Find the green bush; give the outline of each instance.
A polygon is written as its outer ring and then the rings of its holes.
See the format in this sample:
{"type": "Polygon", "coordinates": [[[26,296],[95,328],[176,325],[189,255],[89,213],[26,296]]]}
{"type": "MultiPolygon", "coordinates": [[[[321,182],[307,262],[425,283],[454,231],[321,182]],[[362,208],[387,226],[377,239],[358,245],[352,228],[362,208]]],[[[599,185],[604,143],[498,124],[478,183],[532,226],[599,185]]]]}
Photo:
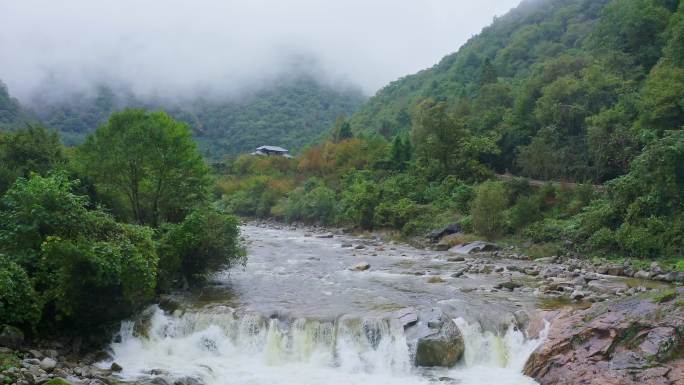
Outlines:
{"type": "Polygon", "coordinates": [[[206,274],[216,269],[229,267],[245,262],[245,253],[239,242],[239,223],[236,217],[214,208],[207,207],[192,211],[180,224],[167,226],[161,239],[159,247],[160,263],[160,277],[162,288],[170,288],[177,279],[183,279],[193,285],[204,281],[206,274]]]}
{"type": "Polygon", "coordinates": [[[523,230],[523,236],[536,243],[545,243],[563,240],[567,230],[566,223],[560,220],[551,218],[547,218],[532,224],[523,230]]]}
{"type": "Polygon", "coordinates": [[[151,299],[156,281],[157,256],[154,250],[150,229],[138,226],[118,224],[110,215],[99,210],[88,210],[89,203],[86,197],[75,195],[71,190],[78,184],[68,180],[62,173],[48,178],[33,174],[29,179],[20,178],[3,198],[0,213],[0,251],[9,255],[16,264],[24,268],[44,306],[43,320],[46,324],[83,328],[95,328],[130,315],[141,306],[151,299]]]}
{"type": "Polygon", "coordinates": [[[8,324],[18,326],[23,326],[34,327],[42,317],[41,308],[39,298],[32,285],[28,276],[22,267],[15,263],[5,255],[0,254],[0,324],[8,324]]]}
{"type": "Polygon", "coordinates": [[[534,196],[521,196],[517,201],[514,206],[506,211],[506,220],[509,228],[513,231],[520,231],[527,225],[540,219],[541,215],[540,204],[538,197],[533,195],[534,196]]]}
{"type": "Polygon", "coordinates": [[[373,225],[375,209],[380,202],[380,190],[376,182],[370,179],[368,173],[352,173],[346,177],[345,186],[341,193],[340,200],[340,211],[341,219],[350,224],[366,229],[371,229],[373,225]]]}
{"type": "Polygon", "coordinates": [[[376,208],[374,212],[374,222],[375,226],[397,229],[403,229],[405,225],[419,214],[419,207],[413,202],[405,197],[394,202],[381,202],[376,208]]]}
{"type": "Polygon", "coordinates": [[[487,237],[492,238],[501,235],[504,230],[504,215],[503,213],[507,206],[508,199],[504,185],[499,182],[488,181],[477,186],[475,190],[475,197],[472,203],[470,211],[472,219],[472,225],[474,230],[478,233],[487,237]]]}
{"type": "Polygon", "coordinates": [[[334,221],[337,209],[337,202],[335,192],[328,188],[321,182],[315,179],[311,179],[302,186],[289,193],[287,199],[285,200],[283,210],[285,219],[290,222],[299,221],[310,223],[330,224],[334,221]]]}

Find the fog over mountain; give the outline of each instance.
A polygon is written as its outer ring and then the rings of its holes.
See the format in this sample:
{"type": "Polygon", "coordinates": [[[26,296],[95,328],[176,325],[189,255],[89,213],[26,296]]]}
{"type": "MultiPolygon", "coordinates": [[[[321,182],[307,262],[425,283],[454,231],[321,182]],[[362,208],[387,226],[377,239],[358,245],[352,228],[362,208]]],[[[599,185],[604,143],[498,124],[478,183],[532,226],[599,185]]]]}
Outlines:
{"type": "Polygon", "coordinates": [[[452,52],[492,20],[493,15],[501,15],[517,4],[520,0],[482,0],[477,2],[460,0],[244,0],[150,1],[128,0],[109,1],[67,0],[58,2],[45,0],[0,0],[0,78],[22,102],[28,102],[39,92],[44,97],[59,97],[63,92],[88,91],[98,84],[114,85],[143,97],[163,97],[229,95],[266,83],[271,79],[293,73],[313,74],[323,82],[357,85],[370,95],[389,81],[432,65],[447,53],[452,52]]]}

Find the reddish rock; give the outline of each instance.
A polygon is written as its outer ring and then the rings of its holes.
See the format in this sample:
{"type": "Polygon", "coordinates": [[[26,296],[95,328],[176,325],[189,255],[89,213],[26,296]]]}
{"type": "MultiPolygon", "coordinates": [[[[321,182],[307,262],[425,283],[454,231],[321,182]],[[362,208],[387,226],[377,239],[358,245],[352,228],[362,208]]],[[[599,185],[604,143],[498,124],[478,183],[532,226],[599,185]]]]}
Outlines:
{"type": "Polygon", "coordinates": [[[542,385],[684,385],[684,359],[678,357],[684,349],[684,309],[674,301],[660,305],[648,299],[630,298],[614,303],[602,303],[582,311],[566,311],[557,316],[552,323],[548,338],[526,363],[524,373],[534,378],[542,385]]]}

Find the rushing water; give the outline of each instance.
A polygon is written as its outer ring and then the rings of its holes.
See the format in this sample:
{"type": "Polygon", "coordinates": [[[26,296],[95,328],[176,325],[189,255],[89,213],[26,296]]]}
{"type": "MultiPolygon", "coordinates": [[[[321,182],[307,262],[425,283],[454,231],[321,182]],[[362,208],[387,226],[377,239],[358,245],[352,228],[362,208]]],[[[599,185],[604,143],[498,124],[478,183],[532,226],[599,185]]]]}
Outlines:
{"type": "MultiPolygon", "coordinates": [[[[528,339],[514,327],[501,327],[501,322],[487,323],[477,321],[485,314],[503,313],[522,306],[528,299],[490,296],[484,299],[465,295],[458,288],[465,285],[455,280],[436,285],[426,283],[425,277],[413,275],[410,271],[434,271],[446,277],[453,266],[443,264],[438,255],[397,245],[386,251],[380,247],[364,251],[342,249],[339,244],[340,239],[317,239],[296,231],[265,229],[247,227],[244,231],[250,241],[250,261],[246,269],[220,278],[213,290],[185,300],[188,306],[186,310],[167,313],[154,306],[135,321],[124,322],[115,342],[111,346],[114,360],[124,368],[121,376],[128,381],[155,375],[171,380],[184,377],[196,378],[207,384],[256,385],[369,385],[449,383],[467,385],[519,385],[536,383],[520,373],[525,361],[546,335],[543,331],[537,339],[528,339]],[[461,363],[452,369],[425,369],[413,367],[411,354],[402,326],[387,316],[389,310],[401,307],[428,308],[438,304],[459,308],[463,316],[454,319],[464,338],[465,352],[461,363]],[[365,258],[374,266],[372,273],[348,271],[348,267],[360,257],[365,258]]],[[[465,284],[479,285],[491,278],[471,277],[465,284]]]]}

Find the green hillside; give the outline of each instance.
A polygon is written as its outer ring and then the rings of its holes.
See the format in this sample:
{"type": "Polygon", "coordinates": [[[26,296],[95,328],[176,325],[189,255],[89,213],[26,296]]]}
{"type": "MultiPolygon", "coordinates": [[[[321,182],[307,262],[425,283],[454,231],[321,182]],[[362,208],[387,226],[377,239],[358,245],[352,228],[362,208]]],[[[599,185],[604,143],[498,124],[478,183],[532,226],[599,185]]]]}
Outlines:
{"type": "Polygon", "coordinates": [[[387,137],[410,130],[417,103],[427,98],[447,102],[451,113],[475,134],[489,137],[497,143],[500,152],[482,160],[499,172],[509,171],[534,178],[605,181],[626,173],[631,161],[649,140],[662,136],[665,130],[681,128],[684,123],[684,68],[684,11],[677,0],[527,0],[508,14],[497,19],[455,53],[447,56],[431,68],[395,81],[378,92],[350,121],[355,132],[377,132],[387,137]]]}
{"type": "Polygon", "coordinates": [[[0,128],[6,127],[7,128],[16,128],[29,120],[28,116],[16,99],[11,97],[11,96],[6,85],[0,81],[0,128]]]}
{"type": "Polygon", "coordinates": [[[67,144],[80,143],[87,134],[106,121],[111,114],[126,107],[141,107],[154,110],[163,109],[176,118],[189,123],[205,155],[215,159],[250,151],[260,145],[267,144],[277,145],[291,149],[295,152],[316,139],[330,127],[338,116],[353,114],[365,98],[357,89],[345,88],[339,89],[324,85],[310,78],[298,78],[279,81],[265,88],[241,97],[221,100],[200,98],[189,98],[176,102],[155,102],[143,101],[126,92],[118,92],[106,87],[100,87],[93,96],[76,95],[63,99],[59,104],[38,100],[32,110],[36,117],[47,126],[58,130],[67,144]]]}

